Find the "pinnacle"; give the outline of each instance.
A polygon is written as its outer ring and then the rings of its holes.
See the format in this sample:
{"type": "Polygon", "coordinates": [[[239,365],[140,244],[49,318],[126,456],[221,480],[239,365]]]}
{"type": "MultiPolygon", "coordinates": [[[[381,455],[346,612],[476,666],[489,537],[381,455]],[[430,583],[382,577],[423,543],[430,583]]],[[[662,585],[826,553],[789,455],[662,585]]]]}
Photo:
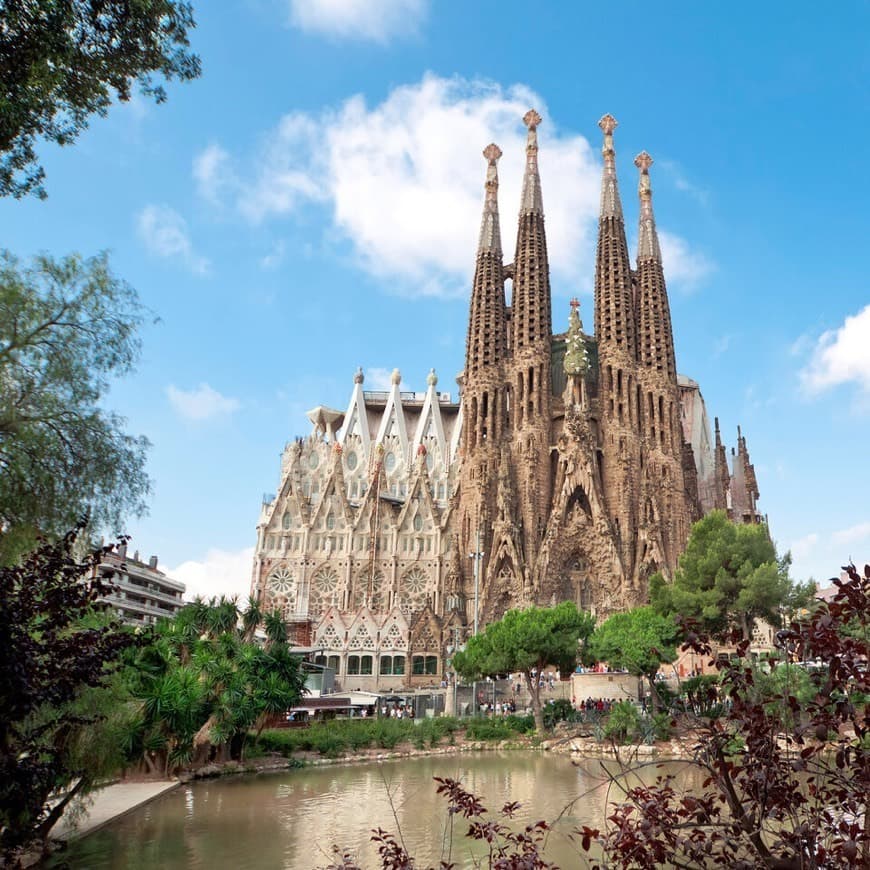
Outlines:
{"type": "Polygon", "coordinates": [[[639,168],[642,173],[648,173],[649,169],[654,162],[652,157],[644,150],[637,155],[634,161],[635,166],[639,168]]]}
{"type": "Polygon", "coordinates": [[[618,125],[618,122],[612,114],[606,114],[599,120],[598,125],[605,135],[612,135],[615,129],[618,125]]]}
{"type": "Polygon", "coordinates": [[[490,165],[494,165],[499,160],[503,153],[499,147],[499,146],[494,143],[490,143],[483,151],[483,155],[490,165]]]}
{"type": "Polygon", "coordinates": [[[542,119],[538,112],[534,108],[530,108],[527,113],[523,117],[523,123],[530,129],[534,129],[541,123],[542,119]]]}

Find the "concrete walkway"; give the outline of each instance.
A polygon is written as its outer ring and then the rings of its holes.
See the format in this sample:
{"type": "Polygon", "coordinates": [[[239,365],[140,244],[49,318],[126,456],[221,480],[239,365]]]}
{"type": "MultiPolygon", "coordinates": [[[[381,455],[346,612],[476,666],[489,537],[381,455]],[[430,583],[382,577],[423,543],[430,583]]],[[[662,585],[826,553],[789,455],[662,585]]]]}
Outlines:
{"type": "Polygon", "coordinates": [[[73,828],[63,816],[51,832],[51,838],[65,840],[77,838],[93,832],[129,812],[174,789],[181,784],[177,781],[159,781],[153,782],[119,783],[111,785],[90,794],[88,798],[92,803],[77,825],[73,828]]]}

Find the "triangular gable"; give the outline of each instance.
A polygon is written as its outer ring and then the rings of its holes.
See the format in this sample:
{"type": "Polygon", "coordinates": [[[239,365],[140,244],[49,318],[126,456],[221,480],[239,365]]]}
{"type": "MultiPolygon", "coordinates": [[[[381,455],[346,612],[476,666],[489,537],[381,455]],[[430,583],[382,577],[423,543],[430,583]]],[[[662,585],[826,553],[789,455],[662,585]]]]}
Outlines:
{"type": "Polygon", "coordinates": [[[402,528],[406,520],[407,515],[417,509],[415,505],[415,497],[420,500],[428,507],[428,511],[432,518],[437,522],[440,516],[440,512],[432,498],[428,482],[428,474],[425,468],[425,464],[421,464],[422,466],[416,473],[414,477],[404,504],[401,509],[396,524],[398,528],[402,528]]]}
{"type": "Polygon", "coordinates": [[[363,453],[363,465],[367,467],[371,454],[371,442],[368,416],[364,398],[363,385],[360,374],[358,375],[346,414],[344,426],[339,441],[343,446],[357,439],[363,453]]]}
{"type": "Polygon", "coordinates": [[[406,423],[398,383],[393,383],[389,392],[386,406],[381,420],[376,439],[376,444],[384,444],[389,439],[394,439],[400,447],[401,454],[400,459],[406,465],[409,461],[409,449],[406,423]]]}
{"type": "Polygon", "coordinates": [[[461,403],[449,445],[449,455],[444,458],[445,465],[452,463],[459,454],[460,441],[463,424],[463,409],[464,405],[461,403]]]}
{"type": "Polygon", "coordinates": [[[367,607],[363,607],[355,616],[348,629],[348,649],[375,649],[377,645],[377,639],[379,631],[378,625],[371,612],[367,607]]]}
{"type": "Polygon", "coordinates": [[[427,390],[422,410],[412,445],[412,455],[416,456],[419,445],[427,439],[434,438],[438,446],[442,460],[446,467],[447,443],[445,437],[438,396],[434,383],[430,383],[427,390]]]}

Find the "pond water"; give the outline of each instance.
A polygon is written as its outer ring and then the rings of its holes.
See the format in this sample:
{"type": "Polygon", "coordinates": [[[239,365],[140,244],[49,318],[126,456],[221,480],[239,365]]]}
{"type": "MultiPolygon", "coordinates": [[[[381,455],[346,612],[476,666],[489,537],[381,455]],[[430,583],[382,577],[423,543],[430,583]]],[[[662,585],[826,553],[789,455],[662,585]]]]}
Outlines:
{"type": "MultiPolygon", "coordinates": [[[[378,867],[376,846],[370,842],[372,828],[380,827],[400,835],[419,867],[435,866],[449,854],[459,867],[472,866],[472,854],[481,855],[481,847],[463,837],[468,824],[455,816],[452,838],[444,798],[435,794],[434,776],[458,778],[494,812],[509,800],[522,803],[513,825],[541,819],[556,823],[545,848],[547,857],[565,868],[585,866],[585,858],[569,836],[577,826],[602,827],[608,793],[617,796],[598,760],[573,761],[564,755],[514,751],[454,754],[356,765],[309,768],[273,774],[192,783],[176,790],[70,846],[63,858],[66,867],[94,870],[210,868],[308,870],[329,864],[333,844],[352,851],[366,868],[378,867]]],[[[646,767],[641,774],[650,783],[662,772],[688,771],[671,763],[646,767]]]]}

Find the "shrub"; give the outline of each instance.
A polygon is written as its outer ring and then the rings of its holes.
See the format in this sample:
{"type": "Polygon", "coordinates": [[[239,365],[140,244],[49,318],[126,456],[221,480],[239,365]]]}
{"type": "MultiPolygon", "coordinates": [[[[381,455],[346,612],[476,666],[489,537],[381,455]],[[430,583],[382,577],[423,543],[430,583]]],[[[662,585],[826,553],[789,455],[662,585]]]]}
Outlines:
{"type": "Polygon", "coordinates": [[[638,733],[640,729],[640,715],[635,705],[631,701],[623,700],[614,704],[604,726],[604,734],[605,738],[617,740],[624,743],[629,737],[638,733]]]}
{"type": "Polygon", "coordinates": [[[552,729],[558,722],[565,721],[575,721],[579,718],[577,712],[569,700],[565,699],[559,699],[551,703],[545,705],[543,709],[543,716],[544,724],[547,729],[552,729]]]}

